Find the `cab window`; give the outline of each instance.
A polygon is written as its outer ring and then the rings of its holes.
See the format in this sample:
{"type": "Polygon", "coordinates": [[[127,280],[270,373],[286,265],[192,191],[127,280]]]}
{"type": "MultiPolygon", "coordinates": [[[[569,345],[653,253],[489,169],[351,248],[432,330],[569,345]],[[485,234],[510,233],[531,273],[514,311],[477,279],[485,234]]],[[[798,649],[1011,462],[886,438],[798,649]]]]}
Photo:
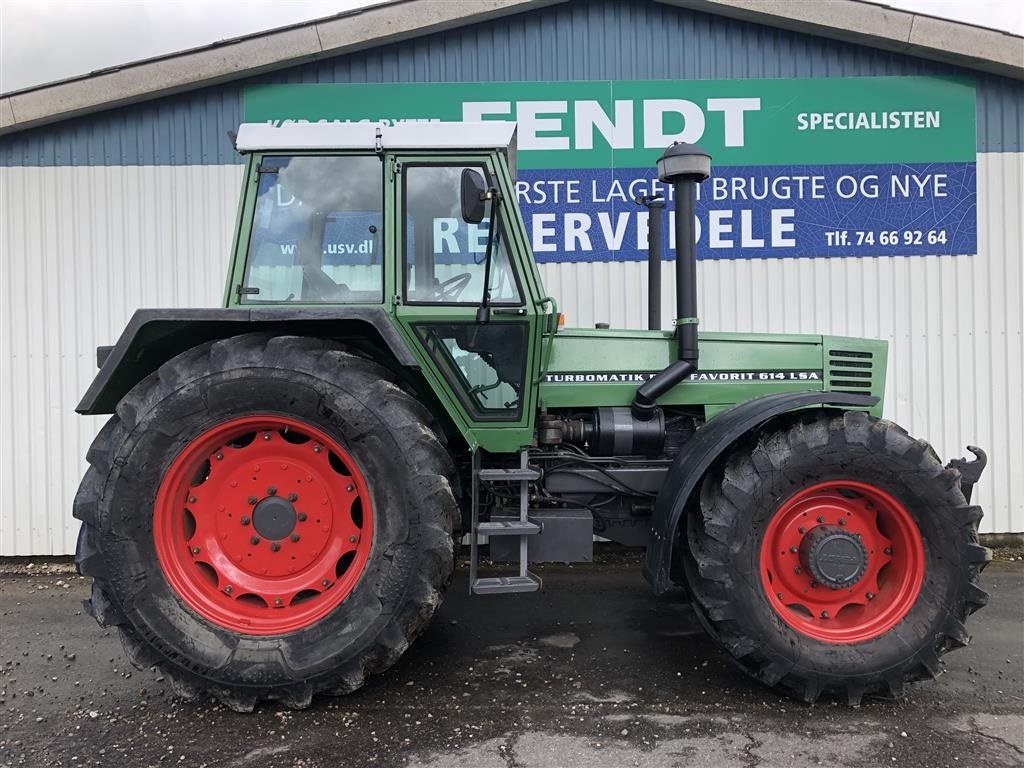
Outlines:
{"type": "Polygon", "coordinates": [[[378,156],[266,156],[260,164],[258,191],[247,255],[244,282],[239,292],[243,303],[380,303],[383,298],[383,268],[381,254],[383,211],[383,164],[378,156]]]}
{"type": "MultiPolygon", "coordinates": [[[[461,217],[460,182],[463,169],[470,167],[487,177],[486,169],[478,165],[409,165],[404,166],[405,236],[405,294],[407,303],[481,305],[484,293],[486,243],[492,215],[492,202],[488,200],[484,220],[479,224],[466,223],[461,217]]],[[[520,289],[510,261],[507,239],[500,228],[495,234],[489,280],[491,305],[518,305],[522,303],[520,289]]]]}

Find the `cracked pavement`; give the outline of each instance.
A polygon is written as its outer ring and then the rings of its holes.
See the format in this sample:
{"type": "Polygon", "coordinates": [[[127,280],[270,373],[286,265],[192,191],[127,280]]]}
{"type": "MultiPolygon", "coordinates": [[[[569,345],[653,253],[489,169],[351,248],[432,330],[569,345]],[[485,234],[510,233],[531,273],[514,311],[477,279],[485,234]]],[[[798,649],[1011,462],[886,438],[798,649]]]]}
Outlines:
{"type": "Polygon", "coordinates": [[[474,599],[466,596],[466,571],[462,569],[431,626],[393,669],[348,698],[317,698],[310,709],[298,712],[264,705],[251,715],[239,715],[211,702],[178,702],[158,672],[130,668],[114,632],[100,629],[80,608],[88,585],[76,576],[45,574],[0,576],[0,766],[163,766],[252,767],[405,766],[421,768],[613,768],[817,766],[1024,766],[1024,563],[993,562],[983,577],[992,601],[968,623],[975,642],[944,657],[947,671],[936,680],[912,685],[901,703],[872,699],[856,710],[825,700],[812,707],[779,697],[745,677],[705,638],[681,595],[652,596],[634,563],[613,562],[600,565],[543,569],[545,592],[474,599]]]}

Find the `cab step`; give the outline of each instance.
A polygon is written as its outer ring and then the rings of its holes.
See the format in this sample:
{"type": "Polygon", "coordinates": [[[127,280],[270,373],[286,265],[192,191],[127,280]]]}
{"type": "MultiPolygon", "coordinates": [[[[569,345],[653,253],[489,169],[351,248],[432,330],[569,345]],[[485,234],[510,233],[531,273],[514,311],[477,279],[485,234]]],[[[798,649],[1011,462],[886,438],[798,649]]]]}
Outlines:
{"type": "Polygon", "coordinates": [[[542,583],[540,578],[531,573],[527,573],[524,577],[519,575],[479,578],[473,581],[471,588],[472,593],[480,595],[535,592],[541,588],[542,583]]]}
{"type": "Polygon", "coordinates": [[[530,519],[528,506],[530,482],[540,478],[541,472],[528,466],[528,452],[524,449],[520,454],[520,466],[516,468],[496,468],[484,469],[480,467],[481,456],[479,451],[473,451],[472,460],[470,573],[470,594],[483,595],[534,592],[542,587],[541,579],[528,571],[528,540],[541,533],[543,526],[536,521],[530,519]],[[480,486],[482,481],[504,481],[517,482],[519,486],[519,518],[484,521],[480,521],[480,486]],[[507,542],[512,536],[518,539],[518,546],[513,545],[518,555],[518,574],[479,578],[477,574],[479,562],[479,538],[483,535],[507,542]]]}
{"type": "Polygon", "coordinates": [[[478,476],[481,481],[493,482],[534,481],[540,479],[541,473],[539,470],[527,467],[522,467],[518,468],[501,468],[483,469],[479,470],[478,476]]]}
{"type": "Polygon", "coordinates": [[[519,520],[505,520],[503,521],[496,521],[482,522],[477,525],[477,530],[478,534],[491,536],[509,536],[530,535],[539,534],[542,528],[541,524],[531,521],[523,522],[519,520]]]}

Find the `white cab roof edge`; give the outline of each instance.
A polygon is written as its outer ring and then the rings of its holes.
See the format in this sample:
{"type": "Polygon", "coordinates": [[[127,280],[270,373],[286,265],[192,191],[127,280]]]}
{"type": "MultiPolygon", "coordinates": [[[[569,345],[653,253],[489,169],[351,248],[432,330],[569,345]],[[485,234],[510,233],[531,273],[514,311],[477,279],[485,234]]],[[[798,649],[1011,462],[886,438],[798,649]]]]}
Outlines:
{"type": "Polygon", "coordinates": [[[455,149],[483,149],[506,148],[513,143],[516,126],[515,122],[497,121],[480,122],[409,122],[392,125],[369,122],[288,122],[278,125],[267,123],[244,123],[238,128],[236,149],[241,152],[303,150],[360,149],[376,150],[455,149]]]}

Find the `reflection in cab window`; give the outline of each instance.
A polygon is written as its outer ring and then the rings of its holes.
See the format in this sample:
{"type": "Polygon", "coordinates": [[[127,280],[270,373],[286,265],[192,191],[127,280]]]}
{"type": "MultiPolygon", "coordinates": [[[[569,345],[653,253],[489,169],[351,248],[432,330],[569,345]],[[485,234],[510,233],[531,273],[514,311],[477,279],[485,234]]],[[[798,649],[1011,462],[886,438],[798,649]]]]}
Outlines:
{"type": "MultiPolygon", "coordinates": [[[[483,297],[486,245],[493,203],[488,201],[483,221],[479,224],[466,223],[461,216],[460,179],[464,166],[426,166],[406,165],[405,170],[406,297],[409,302],[437,304],[480,304],[483,297]]],[[[521,298],[510,263],[506,239],[500,229],[494,243],[490,273],[490,304],[521,304],[521,298]]],[[[472,166],[485,176],[483,167],[472,166]]]]}
{"type": "Polygon", "coordinates": [[[377,156],[312,157],[263,157],[242,295],[244,302],[379,303],[383,298],[382,235],[382,163],[377,156]]]}
{"type": "Polygon", "coordinates": [[[488,324],[464,323],[422,322],[413,325],[426,349],[438,365],[448,382],[473,418],[479,420],[511,420],[519,417],[525,374],[528,326],[520,322],[505,322],[488,324]]]}

